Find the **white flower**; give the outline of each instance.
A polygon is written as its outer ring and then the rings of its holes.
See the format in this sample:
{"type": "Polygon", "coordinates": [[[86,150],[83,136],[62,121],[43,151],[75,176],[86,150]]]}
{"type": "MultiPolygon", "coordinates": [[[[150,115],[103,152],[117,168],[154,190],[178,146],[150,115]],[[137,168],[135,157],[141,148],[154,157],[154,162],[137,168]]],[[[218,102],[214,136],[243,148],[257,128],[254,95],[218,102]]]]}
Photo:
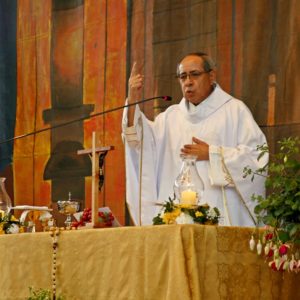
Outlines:
{"type": "Polygon", "coordinates": [[[253,236],[252,236],[250,241],[249,242],[249,246],[251,251],[253,251],[255,247],[255,241],[253,236]]]}
{"type": "Polygon", "coordinates": [[[45,211],[40,215],[39,220],[41,221],[45,221],[51,218],[52,218],[51,212],[50,214],[48,211],[45,211]]]}
{"type": "Polygon", "coordinates": [[[264,249],[265,255],[268,255],[270,250],[270,246],[269,243],[267,243],[264,249]]]}
{"type": "Polygon", "coordinates": [[[287,259],[285,262],[284,260],[283,270],[288,270],[290,263],[287,259]]]}
{"type": "Polygon", "coordinates": [[[296,267],[297,269],[297,262],[294,257],[294,255],[292,255],[292,258],[289,265],[290,271],[293,271],[296,267]]]}
{"type": "Polygon", "coordinates": [[[194,221],[192,217],[188,214],[181,212],[181,214],[177,217],[175,221],[176,221],[177,224],[194,224],[194,221]]]}
{"type": "Polygon", "coordinates": [[[11,224],[11,226],[7,229],[7,233],[12,234],[20,233],[19,232],[19,226],[16,224],[11,224]]]}
{"type": "Polygon", "coordinates": [[[260,240],[259,239],[257,246],[257,253],[259,256],[262,252],[262,245],[260,240]]]}
{"type": "Polygon", "coordinates": [[[217,217],[217,214],[215,210],[214,209],[210,209],[208,213],[208,217],[212,219],[213,219],[217,217]]]}
{"type": "Polygon", "coordinates": [[[273,261],[275,261],[275,265],[277,270],[279,270],[281,263],[280,259],[278,258],[277,258],[273,261]]]}

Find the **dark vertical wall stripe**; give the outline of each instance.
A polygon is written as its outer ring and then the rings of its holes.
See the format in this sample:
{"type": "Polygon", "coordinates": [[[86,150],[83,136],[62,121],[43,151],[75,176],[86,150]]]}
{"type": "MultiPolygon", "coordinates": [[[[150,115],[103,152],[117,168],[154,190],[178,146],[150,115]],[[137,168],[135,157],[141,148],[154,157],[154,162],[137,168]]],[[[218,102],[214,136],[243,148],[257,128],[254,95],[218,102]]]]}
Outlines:
{"type": "Polygon", "coordinates": [[[232,31],[231,50],[231,94],[235,95],[235,35],[236,25],[235,21],[236,13],[236,5],[235,0],[232,0],[232,31]]]}
{"type": "Polygon", "coordinates": [[[271,1],[271,18],[272,16],[271,23],[271,28],[273,29],[271,32],[271,36],[270,55],[270,71],[271,73],[275,73],[276,71],[276,52],[275,50],[277,46],[277,36],[278,32],[276,30],[276,21],[278,20],[277,11],[277,1],[273,1],[272,3],[271,1]]]}
{"type": "MultiPolygon", "coordinates": [[[[128,0],[127,3],[127,39],[126,58],[127,62],[126,69],[126,81],[128,80],[131,72],[131,52],[132,34],[131,35],[132,27],[132,0],[128,0]]],[[[128,92],[128,86],[126,83],[126,96],[128,92]]]]}
{"type": "MultiPolygon", "coordinates": [[[[127,62],[126,67],[126,83],[129,78],[131,71],[131,50],[132,36],[131,31],[132,33],[132,0],[128,0],[127,3],[127,41],[126,46],[127,44],[126,53],[126,58],[127,62]]],[[[125,203],[125,225],[130,225],[130,216],[128,208],[126,202],[125,203]]],[[[126,96],[128,93],[128,84],[126,84],[126,96]]]]}
{"type": "MultiPolygon", "coordinates": [[[[0,3],[0,108],[1,106],[0,115],[0,142],[14,136],[16,109],[16,93],[17,88],[16,75],[16,46],[17,0],[1,0],[0,3]]],[[[0,172],[12,161],[13,147],[13,143],[0,144],[0,172]]]]}
{"type": "MultiPolygon", "coordinates": [[[[107,67],[108,59],[107,61],[108,55],[107,51],[108,45],[108,1],[106,0],[105,3],[105,44],[104,48],[105,50],[104,57],[105,55],[104,72],[104,82],[103,86],[104,88],[103,97],[104,101],[103,102],[102,111],[105,111],[105,107],[107,93],[106,89],[107,79],[106,81],[107,73],[107,67]]],[[[103,140],[102,142],[106,143],[106,137],[105,132],[106,134],[106,129],[105,125],[106,123],[104,120],[103,125],[103,140]]],[[[106,188],[104,188],[102,192],[103,194],[103,206],[106,206],[106,202],[105,204],[106,198],[106,188]]]]}

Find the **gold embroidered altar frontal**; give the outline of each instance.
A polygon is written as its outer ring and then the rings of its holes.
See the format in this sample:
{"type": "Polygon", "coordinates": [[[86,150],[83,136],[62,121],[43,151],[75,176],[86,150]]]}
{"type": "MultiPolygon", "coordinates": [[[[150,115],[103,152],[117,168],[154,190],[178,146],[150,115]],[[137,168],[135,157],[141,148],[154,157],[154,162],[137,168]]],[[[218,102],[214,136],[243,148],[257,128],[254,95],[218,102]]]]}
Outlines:
{"type": "MultiPolygon", "coordinates": [[[[57,271],[57,294],[64,295],[66,299],[91,300],[103,299],[126,300],[171,300],[206,299],[300,299],[300,274],[274,272],[264,263],[264,259],[251,252],[248,247],[249,238],[253,229],[248,228],[193,225],[164,225],[160,226],[134,227],[64,231],[58,236],[57,271]]],[[[25,299],[29,294],[29,286],[36,288],[51,288],[52,240],[49,233],[28,233],[15,235],[0,235],[0,264],[1,268],[0,283],[0,299],[25,299]]]]}

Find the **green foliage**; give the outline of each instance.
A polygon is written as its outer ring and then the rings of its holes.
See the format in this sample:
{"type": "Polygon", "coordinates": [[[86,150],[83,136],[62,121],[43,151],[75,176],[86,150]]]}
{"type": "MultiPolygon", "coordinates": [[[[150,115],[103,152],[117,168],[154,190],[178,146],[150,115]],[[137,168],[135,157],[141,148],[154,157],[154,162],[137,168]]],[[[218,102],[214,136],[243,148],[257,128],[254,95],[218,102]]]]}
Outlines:
{"type": "Polygon", "coordinates": [[[10,213],[7,214],[2,211],[0,211],[0,231],[5,233],[9,233],[9,229],[13,223],[19,226],[20,224],[19,220],[18,220],[10,213]]]}
{"type": "MultiPolygon", "coordinates": [[[[30,296],[26,299],[29,300],[53,300],[52,293],[50,290],[46,289],[38,288],[40,289],[34,289],[33,287],[29,287],[30,296]]],[[[54,299],[59,300],[65,300],[65,298],[61,296],[58,296],[54,299]]]]}
{"type": "Polygon", "coordinates": [[[52,300],[51,291],[46,289],[36,289],[36,290],[31,287],[29,287],[29,290],[30,294],[27,300],[52,300]]]}
{"type": "Polygon", "coordinates": [[[189,215],[191,215],[196,223],[203,224],[218,224],[220,216],[220,212],[219,212],[218,208],[215,207],[211,209],[210,208],[208,205],[201,205],[203,206],[199,206],[195,209],[187,209],[189,215]],[[210,212],[213,211],[213,213],[210,212]]]}
{"type": "Polygon", "coordinates": [[[161,225],[165,224],[162,218],[161,219],[161,214],[159,214],[155,217],[154,217],[152,221],[153,221],[153,225],[161,225]]]}
{"type": "MultiPolygon", "coordinates": [[[[253,196],[253,200],[257,201],[257,205],[255,208],[255,212],[258,218],[265,224],[275,228],[281,241],[286,242],[291,241],[298,244],[300,237],[300,161],[299,157],[300,151],[300,141],[298,137],[294,138],[290,137],[279,141],[280,151],[274,155],[270,155],[270,160],[268,164],[262,168],[254,171],[247,167],[244,170],[244,177],[251,175],[253,180],[255,175],[262,175],[267,174],[265,185],[269,192],[266,198],[257,195],[253,196]]],[[[260,151],[259,159],[269,151],[267,145],[257,146],[260,151]]]]}
{"type": "Polygon", "coordinates": [[[175,203],[174,202],[176,198],[175,193],[173,199],[170,197],[169,196],[169,201],[165,202],[164,206],[165,210],[165,212],[171,212],[173,211],[175,207],[175,203]]]}

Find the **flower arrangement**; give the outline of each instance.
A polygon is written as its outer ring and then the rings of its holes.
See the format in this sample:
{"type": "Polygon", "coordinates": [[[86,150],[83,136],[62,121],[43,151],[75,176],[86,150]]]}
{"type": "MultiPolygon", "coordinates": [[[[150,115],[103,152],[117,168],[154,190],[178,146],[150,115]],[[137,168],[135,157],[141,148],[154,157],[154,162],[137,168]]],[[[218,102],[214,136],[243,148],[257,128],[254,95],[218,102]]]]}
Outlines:
{"type": "MultiPolygon", "coordinates": [[[[85,208],[81,216],[79,221],[76,221],[72,223],[72,227],[76,228],[85,226],[86,224],[91,222],[92,218],[92,215],[91,208],[85,208]]],[[[103,227],[110,227],[113,225],[114,217],[111,212],[105,212],[99,211],[98,214],[98,219],[99,223],[103,225],[103,227]]]]}
{"type": "MultiPolygon", "coordinates": [[[[250,241],[250,249],[254,250],[256,245],[257,252],[260,256],[263,252],[270,267],[274,270],[281,271],[288,270],[296,272],[300,271],[300,162],[299,158],[300,146],[300,139],[289,137],[278,142],[280,149],[278,153],[274,155],[270,155],[270,160],[268,164],[260,169],[253,171],[247,167],[244,170],[244,176],[252,175],[252,180],[255,175],[266,176],[265,186],[269,190],[267,197],[254,195],[253,200],[257,201],[255,212],[259,221],[267,225],[265,233],[257,234],[257,244],[253,235],[250,241]]],[[[265,144],[257,148],[261,151],[258,159],[267,153],[269,153],[269,149],[265,144]]]]}
{"type": "Polygon", "coordinates": [[[20,224],[19,220],[14,217],[15,216],[9,213],[8,214],[6,213],[2,210],[0,210],[0,234],[12,234],[16,233],[23,232],[23,228],[20,224]]]}
{"type": "Polygon", "coordinates": [[[249,245],[251,250],[254,251],[256,247],[257,254],[260,256],[264,254],[266,262],[271,269],[275,271],[286,271],[286,270],[297,273],[300,271],[300,263],[299,248],[295,243],[289,242],[282,242],[273,228],[268,227],[262,234],[258,239],[257,245],[253,235],[251,238],[249,245]]]}
{"type": "MultiPolygon", "coordinates": [[[[51,291],[47,289],[37,288],[39,289],[34,289],[33,287],[29,287],[29,292],[30,294],[27,300],[50,300],[54,299],[51,291]]],[[[62,296],[58,296],[54,298],[57,300],[63,300],[66,298],[62,296]]]]}
{"type": "Polygon", "coordinates": [[[198,206],[193,205],[181,204],[176,204],[174,199],[169,198],[163,205],[162,211],[157,216],[153,218],[153,225],[172,224],[192,224],[196,223],[209,225],[218,224],[219,218],[220,218],[220,214],[219,210],[215,207],[211,209],[207,204],[198,206]]]}

